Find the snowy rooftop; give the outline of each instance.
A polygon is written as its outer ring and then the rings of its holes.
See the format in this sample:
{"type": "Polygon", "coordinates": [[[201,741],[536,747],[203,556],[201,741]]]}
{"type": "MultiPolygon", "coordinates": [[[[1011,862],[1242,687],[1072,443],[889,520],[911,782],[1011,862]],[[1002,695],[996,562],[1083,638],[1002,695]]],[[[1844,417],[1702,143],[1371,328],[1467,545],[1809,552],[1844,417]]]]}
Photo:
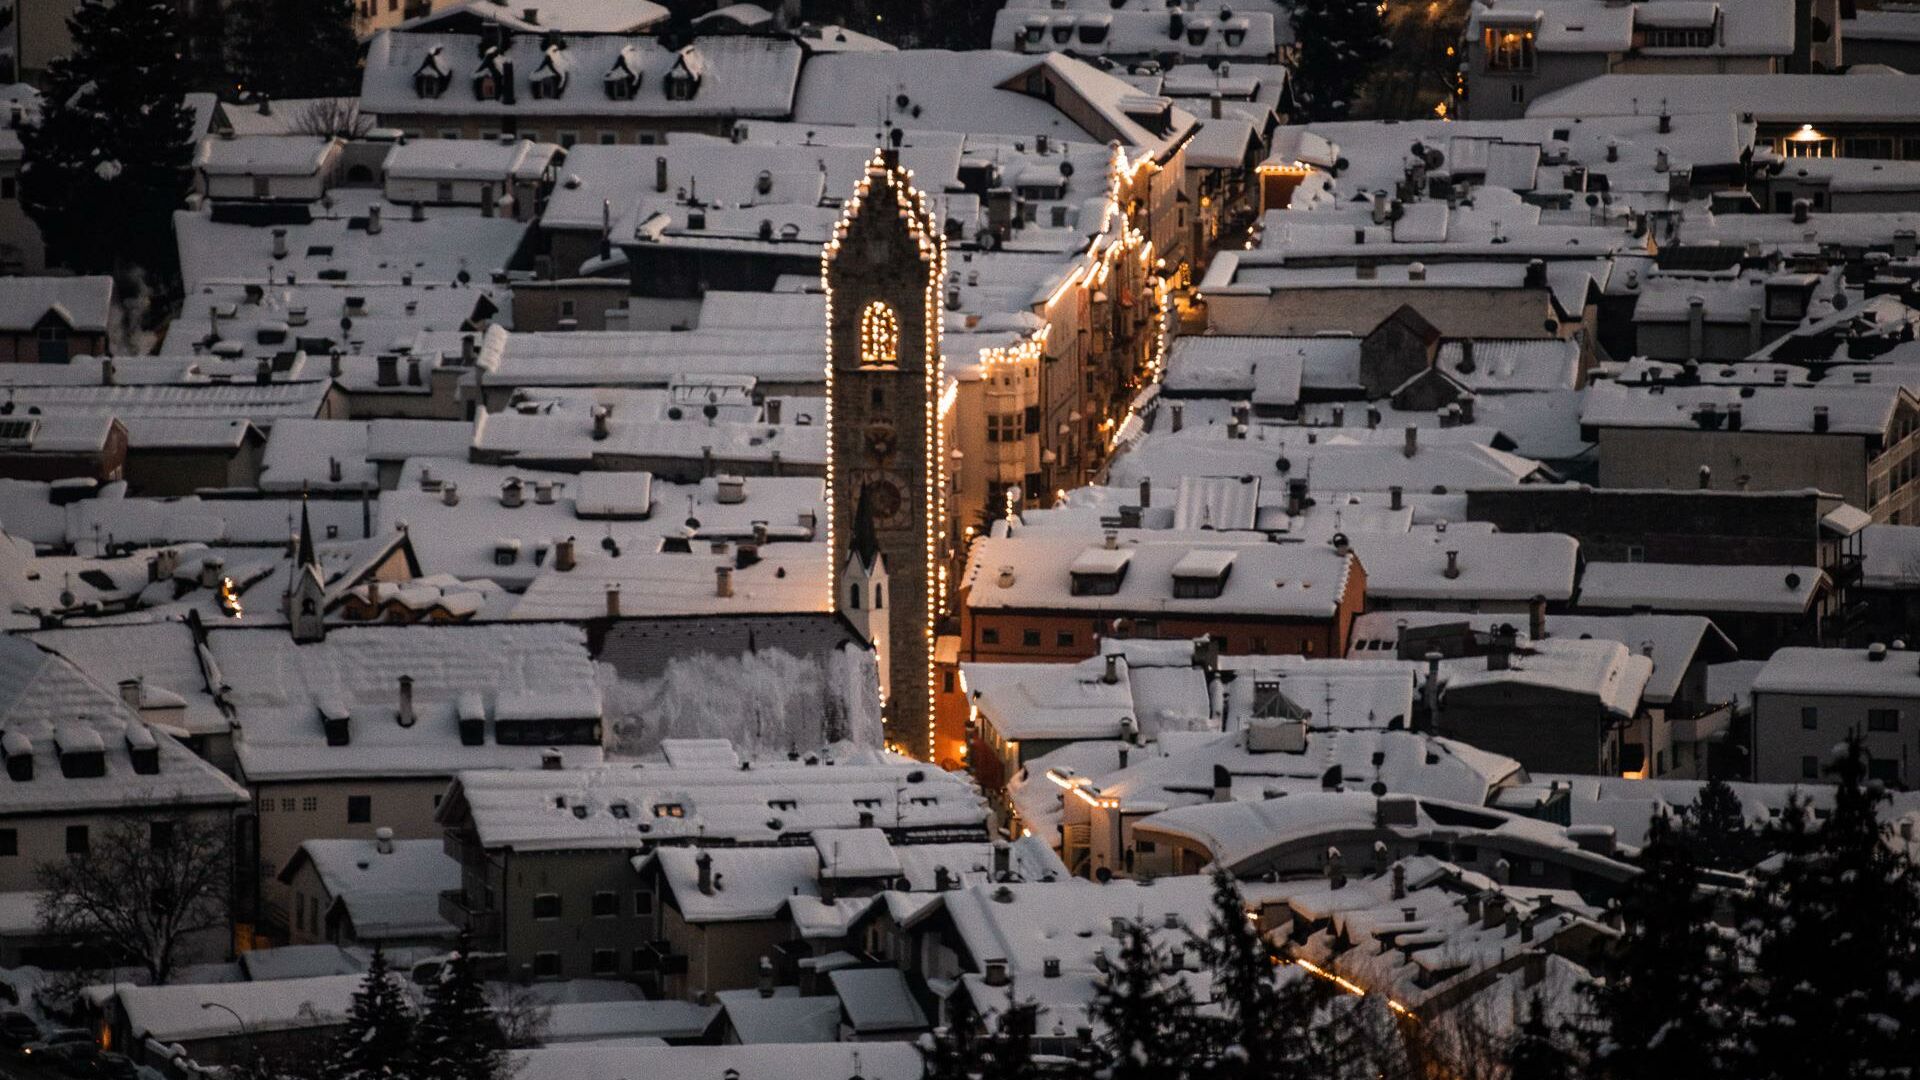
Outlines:
{"type": "Polygon", "coordinates": [[[11,810],[56,813],[189,806],[233,806],[247,801],[247,791],[164,732],[149,727],[125,704],[116,688],[100,685],[73,663],[20,637],[0,637],[0,747],[9,763],[9,779],[0,783],[1,801],[11,810]],[[32,760],[31,780],[12,779],[13,762],[23,757],[32,760]],[[73,755],[101,755],[99,775],[89,775],[73,755]]]}
{"type": "Polygon", "coordinates": [[[797,760],[764,760],[723,765],[626,764],[567,770],[504,770],[462,773],[444,820],[470,819],[485,846],[533,850],[581,848],[641,849],[661,842],[699,837],[766,843],[827,828],[875,827],[889,831],[974,833],[983,828],[986,804],[968,779],[884,753],[843,748],[837,753],[813,753],[797,760]]]}
{"type": "Polygon", "coordinates": [[[1209,599],[1176,597],[1172,568],[1190,554],[1192,544],[1159,542],[1149,533],[1129,538],[1113,552],[1081,536],[1049,534],[983,537],[973,548],[961,586],[972,609],[1057,610],[1094,610],[1112,612],[1228,612],[1276,617],[1330,618],[1342,603],[1350,565],[1348,557],[1321,546],[1283,546],[1260,542],[1235,542],[1224,536],[1213,547],[1233,553],[1236,562],[1219,595],[1209,599]],[[1074,579],[1079,562],[1091,552],[1107,557],[1127,553],[1131,556],[1116,592],[1076,595],[1074,579]]]}
{"type": "Polygon", "coordinates": [[[1669,102],[1676,111],[1751,115],[1763,122],[1792,123],[1907,121],[1912,116],[1906,105],[1920,89],[1920,76],[1887,72],[1883,69],[1869,68],[1843,78],[1819,74],[1711,74],[1697,80],[1688,75],[1648,74],[1606,74],[1538,97],[1528,109],[1531,117],[1555,116],[1568,117],[1621,116],[1658,113],[1660,101],[1669,102]]]}
{"type": "MultiPolygon", "coordinates": [[[[284,630],[214,630],[206,646],[240,730],[237,748],[243,770],[253,780],[373,775],[426,777],[448,775],[463,769],[536,765],[544,746],[501,744],[502,721],[542,720],[575,721],[597,730],[603,707],[581,629],[550,624],[425,625],[345,627],[331,631],[323,642],[297,645],[284,630]],[[493,719],[493,737],[479,745],[463,745],[458,724],[462,718],[493,719]],[[322,717],[349,716],[350,743],[328,746],[322,717]],[[401,678],[411,678],[414,716],[409,722],[399,711],[401,678]]],[[[601,753],[596,743],[562,747],[564,760],[581,766],[598,762],[601,753]]]]}
{"type": "Polygon", "coordinates": [[[485,217],[476,209],[429,207],[420,222],[411,221],[407,209],[357,190],[332,207],[316,206],[310,223],[262,228],[247,224],[217,222],[205,211],[178,211],[173,220],[187,289],[196,290],[207,283],[283,283],[293,274],[294,284],[328,282],[395,285],[433,282],[446,285],[486,282],[507,266],[530,226],[509,218],[485,217]],[[368,207],[378,205],[383,222],[378,233],[368,231],[368,207]],[[285,256],[274,255],[275,232],[285,228],[285,256]]]}
{"type": "Polygon", "coordinates": [[[149,1038],[163,1045],[268,1032],[296,1031],[345,1023],[353,995],[364,980],[358,973],[311,978],[222,984],[181,984],[146,987],[123,985],[116,988],[119,1005],[136,1040],[149,1038]]]}
{"type": "Polygon", "coordinates": [[[1585,565],[1577,604],[1583,608],[1694,612],[1748,612],[1798,615],[1808,610],[1818,593],[1829,585],[1826,575],[1816,567],[1770,566],[1703,566],[1672,564],[1592,562],[1585,565]]]}
{"type": "Polygon", "coordinates": [[[452,937],[456,930],[438,915],[438,894],[461,887],[460,864],[446,853],[441,840],[402,840],[386,842],[388,850],[381,850],[382,841],[366,839],[308,839],[279,875],[282,882],[291,882],[301,866],[310,862],[331,900],[345,907],[356,937],[362,941],[427,936],[452,937]]]}
{"type": "Polygon", "coordinates": [[[1574,537],[1553,533],[1501,533],[1459,528],[1449,531],[1423,529],[1404,534],[1355,532],[1350,539],[1366,575],[1368,596],[1396,601],[1459,599],[1511,601],[1543,596],[1552,602],[1564,602],[1573,595],[1579,547],[1574,537]]]}
{"type": "Polygon", "coordinates": [[[314,176],[322,172],[332,160],[339,156],[340,141],[334,138],[306,135],[250,135],[227,138],[215,136],[200,141],[192,167],[210,176],[314,176]]]}
{"type": "Polygon", "coordinates": [[[845,1080],[857,1076],[867,1080],[920,1080],[924,1073],[923,1055],[911,1042],[879,1042],[858,1043],[726,1045],[722,1046],[605,1046],[555,1047],[512,1052],[512,1062],[517,1080],[628,1080],[642,1075],[650,1080],[709,1080],[729,1073],[741,1080],[845,1080]]]}
{"type": "Polygon", "coordinates": [[[1442,699],[1445,695],[1485,688],[1533,687],[1593,699],[1621,720],[1634,718],[1640,711],[1643,693],[1654,668],[1653,660],[1630,650],[1625,644],[1607,640],[1549,637],[1514,648],[1505,668],[1497,668],[1485,658],[1471,657],[1441,662],[1442,699]]]}
{"type": "Polygon", "coordinates": [[[104,334],[111,323],[113,279],[105,276],[77,276],[73,277],[0,277],[0,330],[16,333],[32,331],[50,313],[76,331],[104,334]]]}
{"type": "Polygon", "coordinates": [[[1902,526],[1876,523],[1865,528],[1861,535],[1862,586],[1869,588],[1899,590],[1920,590],[1920,526],[1902,526]]]}
{"type": "Polygon", "coordinates": [[[1920,653],[1909,650],[1875,652],[1871,649],[1786,647],[1774,652],[1753,682],[1752,692],[1798,695],[1842,695],[1920,699],[1920,653]]]}

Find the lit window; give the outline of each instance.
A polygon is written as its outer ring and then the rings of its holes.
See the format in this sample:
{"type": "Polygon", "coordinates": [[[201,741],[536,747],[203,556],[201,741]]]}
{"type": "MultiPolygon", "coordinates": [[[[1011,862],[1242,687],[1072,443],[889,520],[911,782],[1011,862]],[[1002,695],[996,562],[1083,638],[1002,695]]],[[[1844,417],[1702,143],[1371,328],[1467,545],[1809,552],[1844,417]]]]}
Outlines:
{"type": "Polygon", "coordinates": [[[889,306],[876,300],[867,306],[862,313],[860,323],[860,361],[863,366],[889,366],[897,364],[900,334],[898,318],[889,306]]]}

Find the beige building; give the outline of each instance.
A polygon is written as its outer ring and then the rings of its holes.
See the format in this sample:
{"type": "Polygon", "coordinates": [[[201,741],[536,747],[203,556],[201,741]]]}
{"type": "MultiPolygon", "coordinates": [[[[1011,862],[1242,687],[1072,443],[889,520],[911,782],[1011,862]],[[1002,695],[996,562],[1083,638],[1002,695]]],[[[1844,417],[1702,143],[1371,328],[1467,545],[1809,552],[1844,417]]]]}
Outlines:
{"type": "Polygon", "coordinates": [[[1776,651],[1752,685],[1752,780],[1763,782],[1790,783],[1827,781],[1833,747],[1851,735],[1859,737],[1868,756],[1868,776],[1906,790],[1920,783],[1920,652],[1877,644],[1865,649],[1786,648],[1776,651]]]}

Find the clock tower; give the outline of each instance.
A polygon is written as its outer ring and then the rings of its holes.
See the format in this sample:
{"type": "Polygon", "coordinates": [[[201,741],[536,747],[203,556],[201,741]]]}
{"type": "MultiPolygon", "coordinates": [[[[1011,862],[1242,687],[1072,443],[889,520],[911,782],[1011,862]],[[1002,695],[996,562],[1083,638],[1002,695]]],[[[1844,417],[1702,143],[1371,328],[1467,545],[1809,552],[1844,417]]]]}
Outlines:
{"type": "Polygon", "coordinates": [[[941,345],[942,293],[946,257],[939,222],[892,150],[874,157],[822,254],[822,276],[826,299],[830,572],[835,606],[868,632],[882,656],[888,741],[924,759],[932,756],[934,634],[945,598],[940,568],[946,516],[944,458],[939,406],[944,379],[941,345]]]}

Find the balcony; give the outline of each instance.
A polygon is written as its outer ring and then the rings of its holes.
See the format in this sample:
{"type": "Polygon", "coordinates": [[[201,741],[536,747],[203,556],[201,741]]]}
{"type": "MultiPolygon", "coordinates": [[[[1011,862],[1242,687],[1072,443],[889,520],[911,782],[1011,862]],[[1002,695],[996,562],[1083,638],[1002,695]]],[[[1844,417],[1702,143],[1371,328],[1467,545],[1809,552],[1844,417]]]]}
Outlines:
{"type": "Polygon", "coordinates": [[[464,890],[441,891],[437,900],[440,917],[455,926],[467,928],[475,940],[476,945],[491,943],[498,937],[500,930],[499,916],[497,912],[475,911],[470,907],[464,890]]]}

